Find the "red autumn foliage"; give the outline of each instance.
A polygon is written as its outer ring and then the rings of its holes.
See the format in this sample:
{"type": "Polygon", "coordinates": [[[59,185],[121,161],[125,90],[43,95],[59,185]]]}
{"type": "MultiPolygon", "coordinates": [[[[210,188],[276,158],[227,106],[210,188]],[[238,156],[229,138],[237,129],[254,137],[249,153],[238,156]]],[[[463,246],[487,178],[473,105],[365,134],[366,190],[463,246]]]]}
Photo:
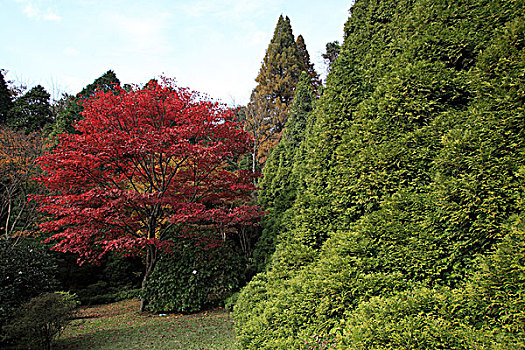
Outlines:
{"type": "Polygon", "coordinates": [[[134,253],[145,250],[154,257],[147,267],[150,271],[154,267],[157,249],[162,249],[169,245],[167,234],[174,226],[197,225],[215,225],[220,228],[256,223],[262,214],[259,208],[247,204],[254,187],[253,182],[254,174],[246,170],[239,170],[236,165],[239,156],[250,151],[251,138],[232,117],[232,112],[220,104],[203,99],[196,93],[166,81],[162,83],[150,82],[145,88],[126,91],[118,87],[112,92],[99,92],[84,103],[83,119],[75,127],[78,134],[61,134],[57,147],[38,159],[45,174],[37,179],[50,190],[50,195],[35,197],[43,211],[49,214],[49,220],[39,227],[52,236],[47,241],[57,241],[54,250],[78,253],[83,261],[96,261],[109,251],[134,253]]]}

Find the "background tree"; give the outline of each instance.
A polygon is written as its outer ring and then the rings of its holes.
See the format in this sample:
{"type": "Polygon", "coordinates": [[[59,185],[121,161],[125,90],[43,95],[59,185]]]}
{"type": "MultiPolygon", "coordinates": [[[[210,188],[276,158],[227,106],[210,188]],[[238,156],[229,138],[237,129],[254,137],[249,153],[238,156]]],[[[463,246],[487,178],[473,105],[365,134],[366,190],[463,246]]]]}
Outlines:
{"type": "Polygon", "coordinates": [[[27,197],[31,194],[37,193],[41,190],[33,179],[41,170],[35,160],[44,152],[45,146],[44,140],[40,134],[34,133],[28,135],[21,131],[17,131],[6,126],[0,126],[0,233],[6,240],[21,234],[34,231],[38,215],[34,202],[28,202],[27,197]]]}
{"type": "Polygon", "coordinates": [[[88,85],[79,93],[73,98],[67,97],[68,104],[57,116],[55,125],[53,129],[53,134],[57,135],[63,132],[71,133],[75,132],[74,123],[82,118],[81,112],[83,111],[83,102],[93,96],[96,91],[113,91],[118,86],[120,86],[120,82],[116,75],[112,70],[109,70],[92,83],[88,85]]]}
{"type": "Polygon", "coordinates": [[[54,118],[55,122],[55,124],[58,117],[61,113],[65,112],[66,109],[70,107],[70,104],[74,102],[76,98],[76,97],[68,93],[62,93],[59,98],[52,103],[51,108],[54,118]]]}
{"type": "Polygon", "coordinates": [[[296,44],[289,18],[281,15],[278,20],[273,36],[265,55],[262,66],[256,79],[257,85],[252,92],[246,113],[247,117],[246,130],[255,138],[252,152],[253,162],[253,170],[262,168],[270,152],[278,143],[287,118],[288,109],[293,97],[300,74],[303,70],[307,71],[315,82],[319,80],[309,60],[309,56],[301,36],[296,44]]]}
{"type": "Polygon", "coordinates": [[[310,80],[310,83],[315,92],[322,86],[321,81],[318,74],[315,70],[313,63],[311,63],[310,56],[307,50],[303,35],[298,35],[296,42],[296,50],[299,62],[302,62],[301,68],[300,66],[301,71],[307,72],[308,76],[310,80]]]}
{"type": "Polygon", "coordinates": [[[7,122],[8,114],[9,110],[11,109],[13,104],[11,95],[6,82],[4,78],[4,70],[0,68],[0,124],[4,124],[7,122]]]}
{"type": "MultiPolygon", "coordinates": [[[[50,220],[40,225],[43,231],[54,235],[48,240],[57,240],[54,250],[79,253],[82,260],[97,261],[108,251],[117,251],[126,254],[145,253],[146,268],[142,285],[143,289],[155,267],[160,250],[170,247],[169,232],[193,225],[210,225],[217,228],[224,235],[235,225],[253,224],[261,214],[255,206],[244,205],[254,189],[251,171],[237,170],[234,165],[240,156],[248,151],[251,139],[231,117],[231,111],[215,103],[204,100],[197,94],[170,84],[151,83],[146,89],[126,91],[116,86],[116,92],[98,92],[84,104],[83,118],[76,127],[76,134],[62,134],[57,147],[38,160],[45,172],[39,179],[53,194],[36,197],[40,204],[40,209],[50,215],[50,220]]],[[[147,305],[143,297],[141,309],[147,305]]]]}
{"type": "Polygon", "coordinates": [[[338,41],[334,41],[326,44],[325,53],[321,54],[327,66],[327,72],[329,73],[332,65],[335,61],[338,56],[341,49],[341,45],[338,41]]]}
{"type": "Polygon", "coordinates": [[[28,134],[34,132],[41,132],[46,125],[53,122],[53,115],[50,103],[50,95],[41,85],[37,85],[22,96],[16,99],[8,114],[8,125],[14,128],[23,130],[28,134]]]}

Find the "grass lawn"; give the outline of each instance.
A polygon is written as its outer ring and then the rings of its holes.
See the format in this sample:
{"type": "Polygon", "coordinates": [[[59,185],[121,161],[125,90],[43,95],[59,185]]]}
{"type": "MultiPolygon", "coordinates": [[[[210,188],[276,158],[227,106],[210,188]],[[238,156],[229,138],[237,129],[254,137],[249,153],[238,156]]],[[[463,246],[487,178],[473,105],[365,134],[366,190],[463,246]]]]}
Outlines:
{"type": "Polygon", "coordinates": [[[140,314],[139,309],[139,303],[136,299],[101,306],[80,308],[79,318],[73,321],[66,330],[57,343],[55,349],[181,349],[235,349],[235,338],[233,328],[233,324],[228,312],[223,309],[217,309],[192,315],[170,314],[163,316],[152,314],[140,314]]]}

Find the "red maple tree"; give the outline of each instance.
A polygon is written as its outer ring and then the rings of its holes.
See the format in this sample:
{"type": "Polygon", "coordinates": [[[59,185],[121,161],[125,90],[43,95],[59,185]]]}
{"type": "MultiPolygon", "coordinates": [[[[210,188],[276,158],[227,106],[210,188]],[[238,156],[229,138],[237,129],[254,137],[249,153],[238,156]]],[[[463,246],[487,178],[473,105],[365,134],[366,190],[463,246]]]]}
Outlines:
{"type": "Polygon", "coordinates": [[[252,172],[238,169],[236,163],[240,156],[250,151],[251,138],[234,119],[230,110],[187,89],[177,87],[167,79],[163,83],[152,81],[143,89],[124,90],[116,86],[114,92],[99,92],[84,103],[83,119],[75,127],[78,134],[64,134],[60,136],[58,146],[38,159],[45,174],[37,179],[51,191],[49,195],[35,197],[43,211],[49,215],[48,220],[40,225],[41,230],[52,235],[47,241],[58,241],[53,249],[64,252],[72,252],[80,255],[80,261],[97,261],[110,250],[128,254],[145,253],[146,268],[142,286],[144,287],[156,264],[158,253],[170,245],[168,234],[175,229],[192,225],[214,225],[221,228],[255,223],[262,214],[258,207],[247,204],[254,188],[252,172]]]}

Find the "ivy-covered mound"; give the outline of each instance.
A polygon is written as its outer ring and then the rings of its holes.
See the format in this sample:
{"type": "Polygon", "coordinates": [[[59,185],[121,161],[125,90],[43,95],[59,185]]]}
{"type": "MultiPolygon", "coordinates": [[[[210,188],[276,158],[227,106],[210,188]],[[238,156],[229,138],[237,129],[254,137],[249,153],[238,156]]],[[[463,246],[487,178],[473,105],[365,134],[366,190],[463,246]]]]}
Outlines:
{"type": "Polygon", "coordinates": [[[154,312],[182,312],[186,313],[197,312],[221,304],[244,284],[246,280],[245,273],[247,262],[244,254],[229,237],[225,242],[219,239],[206,240],[193,238],[176,237],[172,239],[174,243],[172,254],[162,253],[145,291],[146,297],[149,301],[148,309],[154,312]]]}
{"type": "Polygon", "coordinates": [[[292,169],[298,178],[295,201],[279,226],[288,228],[277,235],[275,251],[265,272],[258,274],[241,293],[233,311],[241,346],[251,349],[289,349],[334,347],[344,349],[518,349],[525,347],[525,243],[523,230],[525,177],[525,1],[481,0],[444,1],[422,0],[357,0],[345,27],[345,39],[339,56],[333,65],[323,94],[309,118],[309,127],[300,146],[306,156],[292,169]]]}

